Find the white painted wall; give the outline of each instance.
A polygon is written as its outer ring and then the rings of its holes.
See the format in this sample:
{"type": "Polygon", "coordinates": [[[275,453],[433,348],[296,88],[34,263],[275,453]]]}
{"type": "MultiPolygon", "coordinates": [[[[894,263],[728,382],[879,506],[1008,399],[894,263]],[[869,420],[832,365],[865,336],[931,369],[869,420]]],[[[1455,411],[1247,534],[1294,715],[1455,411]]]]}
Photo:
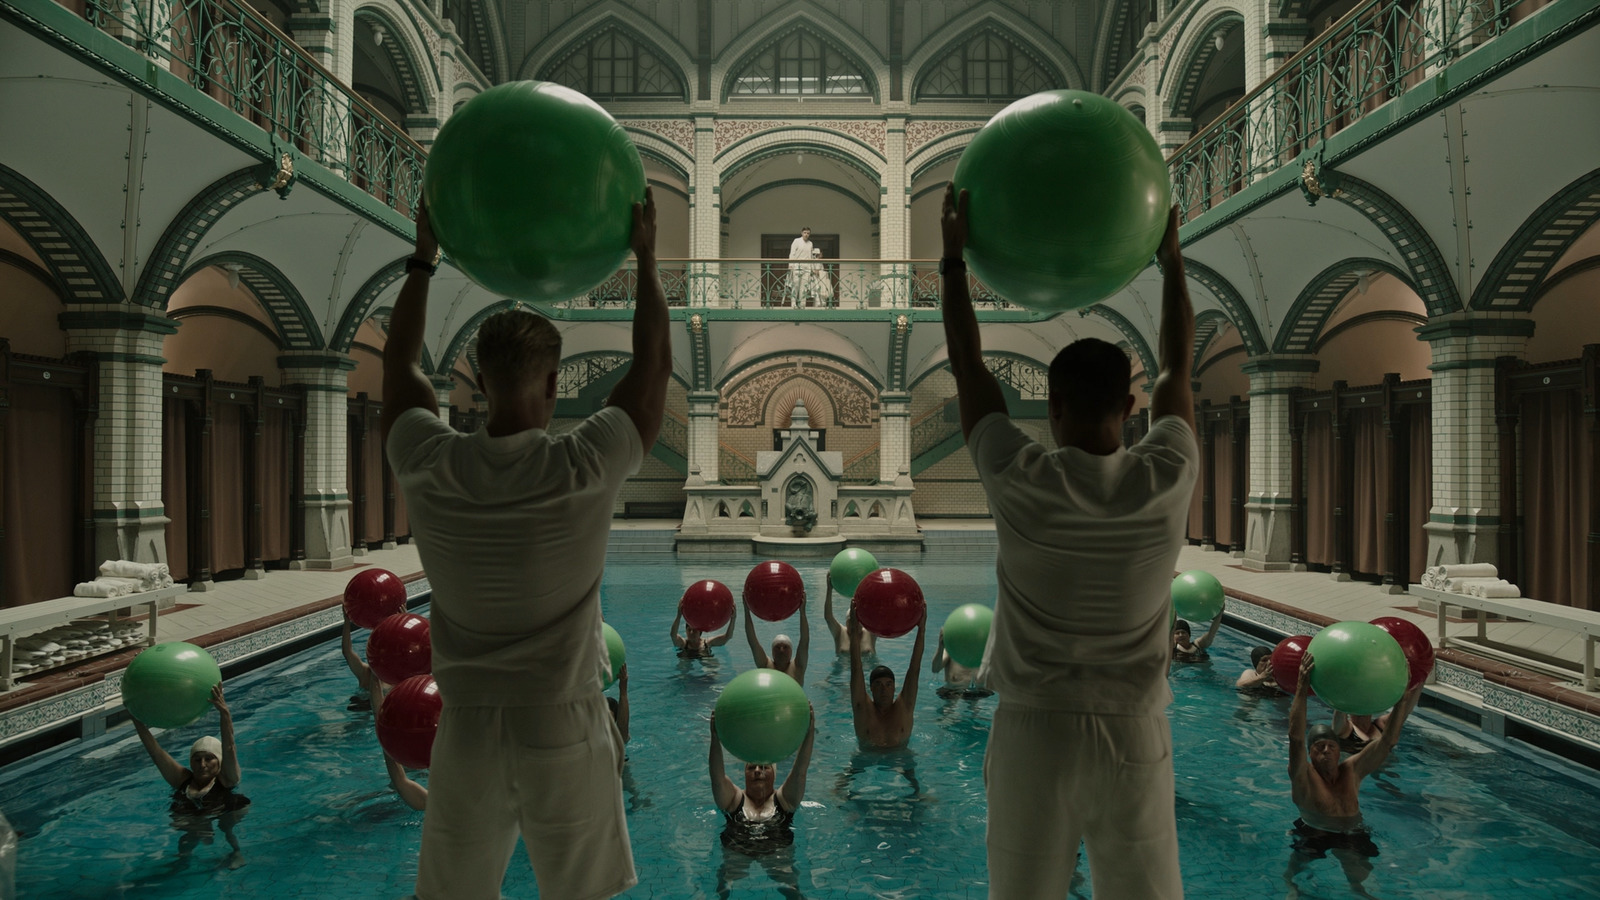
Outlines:
{"type": "Polygon", "coordinates": [[[834,191],[809,185],[795,185],[772,188],[739,205],[724,225],[724,256],[734,258],[755,258],[760,256],[760,241],[762,233],[777,233],[798,236],[801,226],[808,226],[817,234],[840,234],[840,258],[876,258],[878,250],[876,227],[867,211],[858,203],[834,191]]]}

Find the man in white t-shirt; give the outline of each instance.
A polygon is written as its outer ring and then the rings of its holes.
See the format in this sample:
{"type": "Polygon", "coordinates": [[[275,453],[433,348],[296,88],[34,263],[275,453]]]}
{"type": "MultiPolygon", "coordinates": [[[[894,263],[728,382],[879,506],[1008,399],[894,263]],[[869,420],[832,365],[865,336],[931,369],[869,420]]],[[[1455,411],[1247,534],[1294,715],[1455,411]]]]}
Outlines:
{"type": "Polygon", "coordinates": [[[648,190],[644,204],[635,204],[631,241],[640,276],[633,331],[633,360],[603,409],[560,436],[546,432],[555,409],[561,334],[543,317],[519,309],[490,316],[478,330],[478,382],[490,405],[486,425],[472,434],[460,434],[439,420],[435,394],[420,367],[428,283],[438,252],[423,209],[417,220],[417,256],[407,262],[408,278],[395,305],[384,360],[384,423],[388,456],[406,499],[419,554],[432,586],[433,673],[445,702],[433,748],[416,892],[420,900],[496,898],[520,832],[544,898],[611,897],[636,884],[622,797],[623,740],[602,693],[601,578],[614,500],[625,478],[637,471],[660,429],[671,362],[669,318],[655,262],[655,206],[648,190]]]}
{"type": "Polygon", "coordinates": [[[1170,732],[1164,712],[1172,697],[1167,685],[1169,592],[1199,462],[1189,378],[1194,328],[1178,245],[1175,208],[1157,255],[1164,275],[1159,371],[1151,397],[1152,428],[1131,450],[1122,447],[1122,425],[1133,409],[1128,358],[1118,347],[1092,338],[1074,342],[1057,355],[1049,371],[1049,425],[1059,449],[1049,451],[1011,421],[998,381],[984,365],[978,325],[968,292],[963,253],[967,237],[967,195],[949,188],[944,203],[943,315],[951,370],[957,382],[962,426],[996,525],[998,598],[980,678],[1000,695],[984,764],[988,809],[987,843],[991,898],[1064,897],[1069,892],[1079,841],[1086,842],[1096,900],[1181,898],[1170,732]]]}
{"type": "Polygon", "coordinates": [[[800,236],[792,241],[788,257],[789,261],[786,283],[786,291],[795,306],[801,306],[803,293],[810,287],[809,269],[813,255],[813,246],[810,239],[811,232],[809,227],[803,227],[800,236]]]}

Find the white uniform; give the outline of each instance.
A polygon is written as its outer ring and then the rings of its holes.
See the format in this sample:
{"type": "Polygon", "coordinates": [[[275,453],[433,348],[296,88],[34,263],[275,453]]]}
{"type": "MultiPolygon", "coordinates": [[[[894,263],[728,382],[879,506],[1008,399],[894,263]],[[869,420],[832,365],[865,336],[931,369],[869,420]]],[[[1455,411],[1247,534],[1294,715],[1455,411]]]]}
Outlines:
{"type": "Polygon", "coordinates": [[[809,286],[809,269],[813,248],[812,242],[803,237],[798,237],[793,240],[789,253],[789,261],[786,289],[788,294],[797,307],[801,303],[803,294],[809,286]]]}
{"type": "Polygon", "coordinates": [[[1068,893],[1079,840],[1087,842],[1096,900],[1181,898],[1177,850],[1170,734],[1164,712],[1172,697],[1167,684],[1170,586],[1200,460],[1193,431],[1178,416],[1161,417],[1139,445],[1100,457],[1072,447],[1047,451],[1003,414],[995,413],[977,423],[968,441],[997,529],[998,599],[980,678],[1000,696],[984,765],[989,811],[987,836],[991,898],[1060,897],[1068,893]]]}
{"type": "Polygon", "coordinates": [[[538,429],[500,437],[458,433],[424,409],[408,410],[393,425],[386,449],[408,506],[412,528],[433,593],[431,613],[433,672],[445,704],[433,750],[416,894],[420,898],[496,898],[520,830],[543,896],[577,899],[613,896],[636,884],[621,794],[622,741],[601,692],[601,670],[607,657],[601,636],[599,589],[615,496],[626,478],[640,468],[643,445],[629,415],[610,406],[559,437],[538,429]]]}

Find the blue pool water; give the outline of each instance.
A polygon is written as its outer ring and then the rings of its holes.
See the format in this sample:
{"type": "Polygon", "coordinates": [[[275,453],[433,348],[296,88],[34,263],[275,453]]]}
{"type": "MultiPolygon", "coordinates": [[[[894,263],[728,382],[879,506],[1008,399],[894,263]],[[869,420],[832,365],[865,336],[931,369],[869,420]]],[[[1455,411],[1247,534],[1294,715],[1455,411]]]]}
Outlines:
{"type": "MultiPolygon", "coordinates": [[[[353,684],[334,640],[229,682],[247,794],[255,800],[237,829],[246,864],[230,870],[221,834],[179,868],[165,787],[128,726],[0,771],[0,807],[20,831],[18,895],[32,898],[403,897],[413,884],[422,814],[407,810],[389,790],[369,714],[346,711],[353,684]]],[[[858,753],[849,720],[848,667],[835,659],[821,616],[823,561],[797,565],[812,590],[813,647],[806,688],[816,708],[819,735],[792,856],[780,861],[809,898],[982,898],[986,893],[981,765],[994,701],[942,701],[925,673],[910,754],[886,758],[858,753]]],[[[1587,770],[1458,726],[1425,710],[1414,716],[1393,759],[1362,787],[1363,807],[1382,851],[1366,889],[1382,898],[1567,898],[1600,896],[1600,784],[1587,770]]],[[[625,798],[641,884],[626,897],[665,898],[778,896],[773,871],[724,857],[708,782],[706,715],[722,685],[750,662],[741,633],[706,666],[676,660],[667,636],[676,600],[688,583],[711,576],[737,589],[753,560],[678,560],[668,555],[614,554],[603,581],[606,616],[628,642],[633,715],[625,798]]],[[[1178,810],[1184,878],[1190,897],[1282,898],[1293,811],[1285,776],[1287,700],[1242,700],[1231,688],[1253,641],[1225,630],[1213,648],[1214,664],[1183,668],[1173,675],[1178,810]]],[[[915,574],[927,594],[934,629],[957,604],[994,598],[992,559],[931,554],[886,561],[915,574]]],[[[1352,896],[1337,861],[1313,861],[1297,880],[1302,898],[1352,896]]],[[[504,884],[510,898],[536,897],[532,874],[519,852],[504,884]]],[[[215,724],[215,717],[162,739],[177,756],[215,724]]],[[[880,643],[879,659],[904,673],[910,638],[880,643]]],[[[764,640],[779,628],[759,623],[764,640]]]]}

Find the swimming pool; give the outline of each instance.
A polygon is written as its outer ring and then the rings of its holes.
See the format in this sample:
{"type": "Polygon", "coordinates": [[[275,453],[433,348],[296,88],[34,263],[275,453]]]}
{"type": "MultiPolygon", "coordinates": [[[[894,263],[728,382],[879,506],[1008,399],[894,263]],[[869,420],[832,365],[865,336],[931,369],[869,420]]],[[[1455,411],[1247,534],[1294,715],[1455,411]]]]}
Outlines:
{"type": "MultiPolygon", "coordinates": [[[[237,829],[246,865],[229,870],[221,834],[179,870],[164,785],[128,726],[0,771],[0,807],[20,831],[18,895],[31,898],[404,897],[413,885],[422,814],[410,811],[389,791],[369,714],[346,711],[353,684],[334,640],[228,682],[245,778],[240,789],[255,801],[237,829]]],[[[910,753],[896,758],[859,754],[849,719],[848,666],[836,659],[820,613],[826,560],[796,563],[812,592],[813,647],[806,688],[817,710],[818,739],[790,858],[799,888],[808,898],[980,898],[986,895],[982,758],[994,701],[942,700],[925,674],[910,753]]],[[[1424,709],[1412,718],[1395,756],[1362,789],[1363,807],[1381,851],[1367,889],[1383,898],[1600,898],[1600,779],[1559,759],[1462,728],[1424,709]]],[[[705,666],[676,660],[667,633],[682,588],[701,578],[717,578],[737,591],[754,559],[678,559],[669,555],[613,554],[603,582],[606,616],[628,642],[632,721],[625,796],[640,882],[629,898],[666,898],[779,896],[771,871],[761,863],[725,866],[706,768],[707,714],[721,685],[750,663],[742,631],[705,666]]],[[[1184,880],[1190,896],[1282,897],[1293,811],[1285,774],[1287,700],[1242,700],[1231,688],[1253,640],[1225,630],[1213,648],[1214,664],[1182,668],[1173,675],[1178,812],[1184,880]]],[[[959,603],[994,599],[993,560],[971,553],[882,559],[914,574],[927,593],[932,630],[959,603]]],[[[1312,862],[1298,878],[1302,898],[1351,896],[1339,864],[1331,858],[1312,862]]],[[[520,852],[513,860],[503,891],[510,898],[535,897],[532,874],[520,852]]],[[[902,675],[912,647],[909,638],[880,643],[879,658],[902,675]]],[[[196,725],[165,736],[163,743],[177,755],[204,730],[196,725]]],[[[767,641],[779,628],[757,623],[767,641]]]]}

